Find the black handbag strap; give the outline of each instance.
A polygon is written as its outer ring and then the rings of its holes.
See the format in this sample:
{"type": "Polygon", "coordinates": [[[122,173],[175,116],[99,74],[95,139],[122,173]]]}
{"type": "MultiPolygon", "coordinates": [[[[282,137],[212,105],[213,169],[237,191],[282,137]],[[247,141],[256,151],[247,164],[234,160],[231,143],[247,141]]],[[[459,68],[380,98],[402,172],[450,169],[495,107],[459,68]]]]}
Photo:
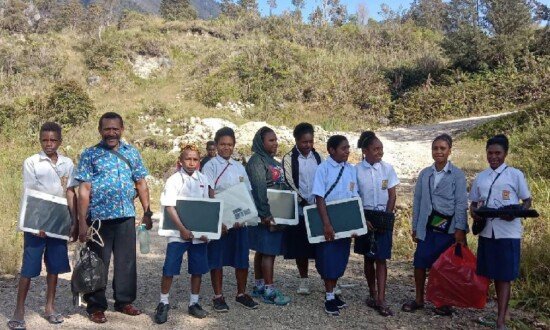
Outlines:
{"type": "Polygon", "coordinates": [[[494,180],[492,182],[489,189],[488,195],[486,201],[486,206],[489,202],[489,199],[491,195],[493,186],[494,184],[500,176],[508,167],[507,165],[500,173],[498,173],[494,180]]]}
{"type": "Polygon", "coordinates": [[[216,188],[217,184],[222,176],[226,171],[231,164],[230,165],[229,160],[227,164],[222,171],[216,179],[214,185],[214,189],[216,188]]]}
{"type": "Polygon", "coordinates": [[[342,166],[335,181],[331,186],[327,192],[325,193],[324,198],[325,200],[327,197],[333,190],[341,178],[342,175],[345,167],[345,166],[346,165],[342,166]]]}
{"type": "Polygon", "coordinates": [[[104,148],[101,144],[97,144],[96,147],[101,148],[109,152],[114,155],[127,164],[131,171],[132,170],[133,172],[133,168],[129,160],[123,155],[119,152],[113,149],[108,148],[104,148]]]}

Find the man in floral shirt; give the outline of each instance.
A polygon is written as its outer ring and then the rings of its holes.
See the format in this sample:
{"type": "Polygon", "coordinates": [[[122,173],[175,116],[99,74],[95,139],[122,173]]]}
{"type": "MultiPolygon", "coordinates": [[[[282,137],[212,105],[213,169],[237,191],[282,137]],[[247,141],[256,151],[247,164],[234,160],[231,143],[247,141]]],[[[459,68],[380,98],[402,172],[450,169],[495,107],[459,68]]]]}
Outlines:
{"type": "MultiPolygon", "coordinates": [[[[149,192],[145,178],[148,173],[137,149],[121,140],[124,129],[122,116],[109,112],[102,115],[99,121],[99,132],[102,138],[100,143],[85,150],[81,155],[75,177],[80,182],[78,204],[79,226],[79,240],[85,243],[89,226],[93,223],[94,227],[100,227],[99,233],[104,243],[103,247],[92,241],[88,242],[89,247],[103,260],[108,271],[111,255],[114,256],[113,294],[115,302],[114,310],[130,315],[138,315],[142,312],[132,305],[137,292],[135,211],[134,202],[136,191],[144,211],[143,222],[149,230],[152,226],[149,192]]],[[[96,323],[103,323],[107,321],[104,313],[108,306],[104,288],[84,296],[90,320],[96,323]]]]}

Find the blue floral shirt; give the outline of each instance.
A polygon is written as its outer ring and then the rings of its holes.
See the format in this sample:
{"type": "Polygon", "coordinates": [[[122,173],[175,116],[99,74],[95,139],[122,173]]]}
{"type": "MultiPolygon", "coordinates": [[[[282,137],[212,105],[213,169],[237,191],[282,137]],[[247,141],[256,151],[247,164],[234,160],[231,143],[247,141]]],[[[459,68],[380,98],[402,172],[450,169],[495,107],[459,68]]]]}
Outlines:
{"type": "Polygon", "coordinates": [[[131,165],[131,169],[127,163],[101,146],[95,146],[88,148],[81,154],[80,161],[76,170],[75,179],[81,182],[90,182],[91,186],[90,203],[88,212],[88,216],[93,220],[105,220],[128,217],[135,217],[134,197],[135,195],[135,182],[147,176],[148,172],[137,149],[121,140],[118,152],[128,159],[131,165]]]}

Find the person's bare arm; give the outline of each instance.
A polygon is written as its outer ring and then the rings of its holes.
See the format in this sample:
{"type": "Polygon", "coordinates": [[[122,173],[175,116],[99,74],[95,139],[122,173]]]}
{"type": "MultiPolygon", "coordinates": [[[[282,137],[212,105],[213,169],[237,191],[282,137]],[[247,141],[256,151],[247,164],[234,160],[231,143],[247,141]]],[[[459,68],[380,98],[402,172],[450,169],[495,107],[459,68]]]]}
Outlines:
{"type": "Polygon", "coordinates": [[[386,207],[386,212],[394,212],[396,203],[396,196],[397,198],[396,191],[396,187],[393,187],[388,189],[388,201],[386,207]]]}
{"type": "Polygon", "coordinates": [[[145,215],[145,212],[150,211],[150,200],[149,189],[145,178],[142,178],[135,183],[136,188],[138,192],[139,199],[144,211],[144,215],[142,219],[142,223],[145,224],[147,230],[150,230],[152,227],[152,221],[151,216],[145,215]]]}
{"type": "Polygon", "coordinates": [[[77,207],[79,233],[78,237],[80,242],[86,242],[86,238],[88,230],[87,217],[88,210],[90,201],[91,183],[89,182],[81,182],[79,186],[78,193],[79,197],[77,207]]]}
{"type": "Polygon", "coordinates": [[[74,187],[68,187],[66,193],[67,203],[72,222],[71,225],[70,238],[71,236],[71,242],[76,242],[78,239],[79,228],[78,221],[78,212],[77,214],[78,205],[77,196],[74,187]]]}

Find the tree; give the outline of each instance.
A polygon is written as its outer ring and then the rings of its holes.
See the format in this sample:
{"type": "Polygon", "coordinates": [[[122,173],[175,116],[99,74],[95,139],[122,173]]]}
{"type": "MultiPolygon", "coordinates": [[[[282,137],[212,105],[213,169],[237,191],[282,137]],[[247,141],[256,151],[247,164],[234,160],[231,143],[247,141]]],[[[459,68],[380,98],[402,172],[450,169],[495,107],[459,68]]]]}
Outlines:
{"type": "Polygon", "coordinates": [[[317,6],[314,11],[311,12],[309,16],[309,20],[312,25],[317,26],[321,26],[326,23],[325,22],[325,21],[322,9],[318,6],[317,6]]]}
{"type": "Polygon", "coordinates": [[[259,14],[257,1],[255,0],[238,0],[238,3],[237,3],[242,11],[255,14],[259,14]]]}
{"type": "Polygon", "coordinates": [[[270,9],[269,11],[269,15],[272,16],[272,12],[275,8],[276,10],[277,5],[276,0],[268,0],[268,4],[270,9]]]}
{"type": "Polygon", "coordinates": [[[444,27],[446,34],[443,44],[445,51],[452,61],[454,65],[469,71],[475,71],[487,68],[487,57],[489,49],[489,37],[484,33],[483,26],[483,22],[481,18],[482,9],[483,5],[481,0],[451,0],[449,3],[446,22],[444,27]]]}
{"type": "Polygon", "coordinates": [[[170,21],[177,20],[191,20],[197,18],[197,13],[191,4],[189,0],[161,0],[160,7],[160,13],[163,18],[170,21]]]}
{"type": "Polygon", "coordinates": [[[360,25],[366,26],[368,24],[369,14],[366,5],[363,3],[359,3],[357,7],[357,14],[356,12],[357,20],[357,24],[360,25]]]}
{"type": "Polygon", "coordinates": [[[239,6],[236,4],[231,0],[222,0],[220,4],[220,8],[222,13],[226,16],[231,18],[235,18],[239,16],[239,6]]]}
{"type": "Polygon", "coordinates": [[[491,42],[492,48],[491,60],[495,66],[501,65],[515,60],[523,51],[527,49],[533,34],[531,27],[532,23],[530,9],[525,0],[485,0],[486,13],[485,19],[488,30],[492,38],[491,42]]]}
{"type": "Polygon", "coordinates": [[[406,16],[409,17],[419,26],[425,27],[433,30],[442,31],[444,26],[444,24],[447,8],[446,4],[441,0],[414,0],[409,11],[406,16]]]}
{"type": "Polygon", "coordinates": [[[340,26],[342,25],[346,22],[348,15],[346,6],[340,3],[340,0],[328,0],[328,13],[331,23],[336,26],[340,26]]]}
{"type": "Polygon", "coordinates": [[[292,4],[294,7],[295,8],[293,12],[292,13],[295,19],[300,22],[302,21],[302,11],[305,5],[305,1],[303,0],[292,0],[292,4]]]}

